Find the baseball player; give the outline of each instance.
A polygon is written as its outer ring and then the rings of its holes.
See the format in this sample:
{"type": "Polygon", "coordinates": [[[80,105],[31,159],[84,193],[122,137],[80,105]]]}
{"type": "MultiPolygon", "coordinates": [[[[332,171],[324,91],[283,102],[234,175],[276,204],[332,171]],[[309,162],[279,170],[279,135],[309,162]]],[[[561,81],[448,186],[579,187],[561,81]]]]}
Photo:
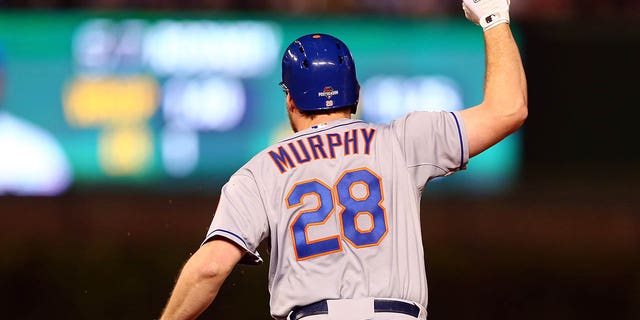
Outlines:
{"type": "Polygon", "coordinates": [[[223,188],[215,215],[203,244],[184,266],[161,319],[194,319],[214,300],[221,285],[237,263],[259,263],[263,260],[255,249],[265,240],[270,247],[269,287],[271,316],[276,319],[427,319],[427,288],[420,225],[420,197],[426,182],[435,177],[450,175],[466,167],[468,160],[501,140],[521,126],[527,115],[526,81],[519,53],[509,28],[509,4],[507,0],[464,0],[463,5],[467,18],[483,27],[486,46],[486,72],[484,101],[478,105],[459,112],[413,112],[388,124],[377,125],[350,118],[358,104],[359,90],[354,61],[346,45],[335,37],[324,34],[305,35],[289,45],[282,59],[282,87],[286,95],[286,108],[295,134],[265,149],[237,171],[223,188]]]}

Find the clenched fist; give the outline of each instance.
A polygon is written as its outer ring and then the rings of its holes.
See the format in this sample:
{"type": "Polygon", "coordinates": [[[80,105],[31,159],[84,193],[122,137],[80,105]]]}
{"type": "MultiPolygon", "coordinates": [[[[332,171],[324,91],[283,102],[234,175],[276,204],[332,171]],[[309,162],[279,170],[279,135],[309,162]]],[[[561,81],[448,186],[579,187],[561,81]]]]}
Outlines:
{"type": "Polygon", "coordinates": [[[467,19],[481,26],[486,31],[499,24],[504,23],[509,23],[510,19],[509,14],[509,8],[510,0],[463,0],[463,9],[467,19]]]}

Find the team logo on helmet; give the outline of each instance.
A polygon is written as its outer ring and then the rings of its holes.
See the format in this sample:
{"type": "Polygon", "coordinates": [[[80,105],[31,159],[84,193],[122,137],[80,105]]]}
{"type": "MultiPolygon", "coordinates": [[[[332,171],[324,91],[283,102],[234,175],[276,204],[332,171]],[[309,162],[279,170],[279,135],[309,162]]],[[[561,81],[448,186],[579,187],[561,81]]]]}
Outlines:
{"type": "Polygon", "coordinates": [[[325,86],[322,92],[318,92],[318,96],[321,97],[326,97],[327,99],[331,99],[331,97],[332,97],[339,94],[339,92],[338,90],[334,90],[331,86],[325,86]]]}

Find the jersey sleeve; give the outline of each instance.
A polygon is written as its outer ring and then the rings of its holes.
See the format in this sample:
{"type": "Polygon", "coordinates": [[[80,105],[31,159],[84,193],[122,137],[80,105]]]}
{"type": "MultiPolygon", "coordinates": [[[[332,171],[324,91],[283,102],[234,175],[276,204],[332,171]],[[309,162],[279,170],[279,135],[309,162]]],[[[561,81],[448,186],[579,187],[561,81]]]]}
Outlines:
{"type": "Polygon", "coordinates": [[[261,198],[256,182],[251,174],[246,171],[239,171],[231,177],[229,181],[223,186],[219,202],[211,224],[204,241],[203,244],[211,240],[215,237],[222,237],[232,242],[247,251],[240,263],[249,264],[259,264],[263,262],[257,250],[258,245],[267,237],[269,228],[266,211],[261,198]]]}
{"type": "Polygon", "coordinates": [[[410,113],[398,120],[394,121],[391,125],[400,142],[404,155],[407,167],[414,177],[419,188],[423,188],[425,183],[431,178],[449,175],[466,168],[469,159],[468,142],[465,129],[460,115],[456,112],[435,112],[422,111],[410,113]]]}

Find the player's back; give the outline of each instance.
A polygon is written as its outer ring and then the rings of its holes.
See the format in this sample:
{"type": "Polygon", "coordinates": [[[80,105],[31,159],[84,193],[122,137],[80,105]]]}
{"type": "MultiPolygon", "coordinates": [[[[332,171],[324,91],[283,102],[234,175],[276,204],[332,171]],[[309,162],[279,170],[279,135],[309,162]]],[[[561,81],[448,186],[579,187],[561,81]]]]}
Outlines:
{"type": "MultiPolygon", "coordinates": [[[[421,190],[428,178],[449,173],[437,164],[437,159],[426,165],[423,159],[415,159],[417,150],[424,141],[434,140],[434,145],[441,144],[436,137],[421,137],[418,144],[408,140],[426,130],[418,125],[438,125],[450,113],[422,113],[408,116],[389,125],[375,125],[352,119],[343,119],[302,131],[266,149],[239,171],[254,177],[263,203],[267,216],[271,248],[270,274],[271,310],[275,316],[285,316],[293,307],[309,304],[319,300],[370,297],[410,299],[426,307],[427,299],[426,281],[420,228],[419,207],[421,190]],[[423,122],[426,118],[434,123],[423,122]]],[[[432,152],[433,146],[424,146],[425,152],[432,154],[426,158],[442,156],[432,152]]],[[[459,167],[464,158],[459,151],[453,152],[458,160],[455,165],[459,167]]],[[[462,147],[460,138],[456,136],[454,150],[462,147]]],[[[457,126],[451,132],[461,132],[457,126]]]]}

